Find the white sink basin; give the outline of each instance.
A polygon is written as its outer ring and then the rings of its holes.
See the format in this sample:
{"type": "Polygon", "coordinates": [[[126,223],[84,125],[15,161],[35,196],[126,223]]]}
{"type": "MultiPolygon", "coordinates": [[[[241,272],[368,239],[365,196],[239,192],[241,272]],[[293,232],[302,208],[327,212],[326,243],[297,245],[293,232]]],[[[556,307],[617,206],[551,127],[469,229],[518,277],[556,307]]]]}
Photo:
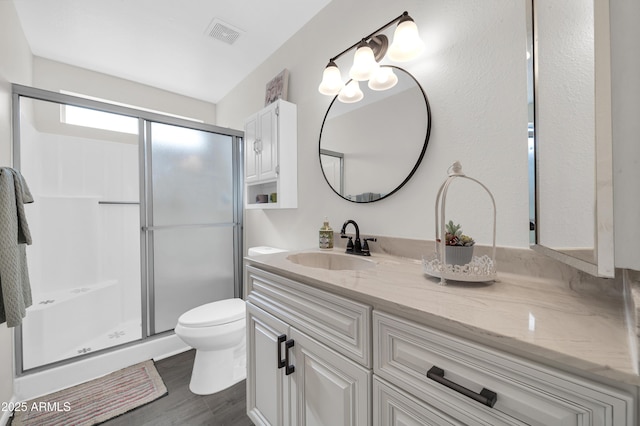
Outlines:
{"type": "Polygon", "coordinates": [[[329,270],[362,270],[375,267],[375,262],[356,255],[351,255],[328,252],[305,252],[289,255],[286,259],[292,262],[304,266],[329,270]]]}

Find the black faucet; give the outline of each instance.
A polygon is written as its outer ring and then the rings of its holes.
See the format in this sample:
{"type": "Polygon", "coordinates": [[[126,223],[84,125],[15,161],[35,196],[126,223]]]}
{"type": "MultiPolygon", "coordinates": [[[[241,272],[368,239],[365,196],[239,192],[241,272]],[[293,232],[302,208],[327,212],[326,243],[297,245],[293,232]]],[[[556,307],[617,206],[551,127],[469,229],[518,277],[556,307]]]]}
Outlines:
{"type": "Polygon", "coordinates": [[[367,241],[376,241],[375,238],[364,238],[364,244],[361,243],[360,236],[359,228],[357,224],[354,220],[348,220],[344,222],[341,231],[341,238],[348,238],[349,240],[346,247],[346,254],[352,254],[366,256],[370,256],[370,253],[367,241]],[[355,228],[355,243],[350,236],[345,235],[346,228],[348,224],[352,224],[355,228]]]}

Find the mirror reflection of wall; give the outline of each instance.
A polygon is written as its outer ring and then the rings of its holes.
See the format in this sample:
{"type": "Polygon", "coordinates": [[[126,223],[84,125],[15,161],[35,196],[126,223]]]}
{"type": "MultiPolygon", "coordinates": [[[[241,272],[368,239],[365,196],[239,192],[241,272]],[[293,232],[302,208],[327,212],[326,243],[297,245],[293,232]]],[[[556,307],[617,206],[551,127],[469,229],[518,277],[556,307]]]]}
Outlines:
{"type": "Polygon", "coordinates": [[[416,168],[425,152],[429,131],[429,110],[425,94],[413,77],[404,70],[393,67],[399,81],[395,88],[385,91],[373,91],[361,83],[361,88],[365,94],[360,102],[347,104],[334,100],[327,111],[321,132],[320,141],[321,164],[326,180],[336,193],[351,201],[360,202],[376,201],[397,190],[416,168]],[[339,153],[342,157],[342,168],[336,163],[336,159],[322,153],[339,153]],[[342,171],[339,178],[335,176],[338,170],[342,171]]]}
{"type": "Polygon", "coordinates": [[[595,262],[595,149],[595,129],[594,94],[595,90],[594,57],[594,0],[575,0],[559,2],[552,0],[535,0],[536,24],[536,70],[537,74],[535,107],[536,111],[535,123],[537,180],[537,243],[588,262],[595,262]]]}
{"type": "Polygon", "coordinates": [[[332,151],[325,149],[320,149],[320,156],[321,166],[327,181],[332,188],[334,188],[339,195],[344,196],[344,184],[343,186],[344,179],[344,153],[332,151]]]}

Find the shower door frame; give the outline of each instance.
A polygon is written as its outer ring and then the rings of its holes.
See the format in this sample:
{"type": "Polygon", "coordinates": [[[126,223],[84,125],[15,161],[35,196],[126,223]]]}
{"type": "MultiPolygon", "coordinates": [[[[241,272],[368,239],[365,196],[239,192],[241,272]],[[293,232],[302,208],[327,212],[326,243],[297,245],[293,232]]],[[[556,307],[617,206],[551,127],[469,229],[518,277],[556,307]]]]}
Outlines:
{"type": "Polygon", "coordinates": [[[150,328],[153,299],[153,274],[152,270],[153,262],[149,220],[153,213],[148,203],[149,192],[151,188],[149,165],[150,159],[147,125],[153,122],[213,133],[232,137],[233,225],[234,297],[242,297],[243,276],[242,269],[243,237],[243,145],[244,131],[237,130],[127,107],[12,83],[12,164],[15,169],[20,170],[20,99],[24,98],[84,108],[136,118],[138,122],[140,230],[140,251],[141,329],[141,338],[133,341],[24,370],[22,351],[23,347],[22,326],[15,327],[14,336],[14,349],[16,376],[21,376],[68,364],[157,338],[173,333],[173,330],[154,334],[150,328]]]}

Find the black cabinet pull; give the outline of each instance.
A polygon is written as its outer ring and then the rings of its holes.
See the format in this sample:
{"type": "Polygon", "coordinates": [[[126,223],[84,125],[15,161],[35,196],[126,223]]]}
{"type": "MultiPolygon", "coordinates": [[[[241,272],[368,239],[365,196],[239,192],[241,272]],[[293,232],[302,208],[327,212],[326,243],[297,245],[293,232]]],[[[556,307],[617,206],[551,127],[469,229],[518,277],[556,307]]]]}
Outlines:
{"type": "Polygon", "coordinates": [[[489,407],[493,407],[497,400],[497,395],[496,393],[485,388],[483,388],[479,394],[472,391],[456,383],[449,380],[444,377],[445,371],[434,365],[427,373],[427,377],[451,389],[464,395],[489,407]]]}
{"type": "Polygon", "coordinates": [[[294,345],[294,341],[295,340],[291,339],[285,342],[285,358],[286,366],[285,375],[289,375],[293,373],[295,370],[295,366],[291,365],[290,366],[289,357],[289,351],[294,345]]]}
{"type": "Polygon", "coordinates": [[[282,343],[284,343],[286,339],[286,336],[287,335],[283,334],[277,337],[277,365],[278,369],[285,367],[286,363],[287,363],[286,360],[282,359],[282,343]]]}

